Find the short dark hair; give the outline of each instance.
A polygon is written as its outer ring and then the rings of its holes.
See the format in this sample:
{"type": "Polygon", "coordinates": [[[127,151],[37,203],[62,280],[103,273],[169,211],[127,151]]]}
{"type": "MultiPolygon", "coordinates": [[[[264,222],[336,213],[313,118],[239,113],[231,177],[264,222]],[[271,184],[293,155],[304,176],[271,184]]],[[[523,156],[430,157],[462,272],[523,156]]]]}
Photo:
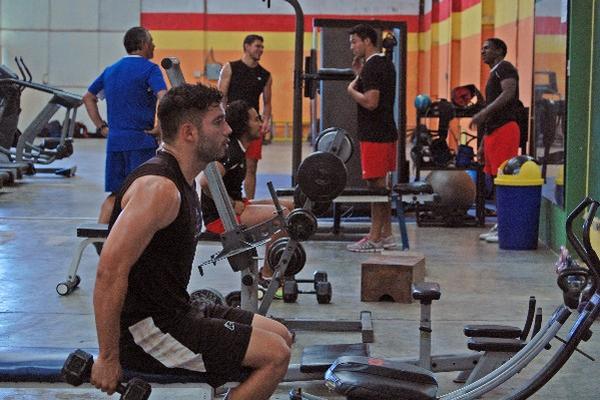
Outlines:
{"type": "Polygon", "coordinates": [[[200,126],[203,115],[211,107],[218,106],[222,99],[222,94],[218,89],[200,84],[184,84],[180,86],[172,88],[166,93],[159,103],[157,114],[162,133],[162,138],[164,142],[171,143],[176,136],[179,128],[183,123],[190,122],[198,126],[200,126]]]}
{"type": "Polygon", "coordinates": [[[507,47],[506,43],[502,40],[498,38],[489,38],[485,40],[494,46],[494,47],[502,52],[502,56],[505,57],[507,53],[507,47]]]}
{"type": "Polygon", "coordinates": [[[127,53],[130,54],[138,50],[142,50],[143,44],[149,42],[149,34],[148,30],[142,27],[133,27],[128,30],[124,36],[123,43],[127,53]]]}
{"type": "Polygon", "coordinates": [[[246,47],[244,46],[253,44],[255,41],[259,41],[264,42],[264,38],[262,36],[255,34],[249,34],[244,38],[243,45],[244,50],[245,48],[246,47]]]}
{"type": "Polygon", "coordinates": [[[248,124],[249,120],[249,112],[253,107],[243,100],[237,100],[232,102],[227,106],[226,113],[226,120],[232,130],[230,137],[233,139],[239,139],[243,134],[248,132],[249,126],[248,124]]]}
{"type": "Polygon", "coordinates": [[[378,35],[374,28],[367,24],[358,24],[351,28],[349,32],[350,35],[356,34],[363,41],[368,38],[375,47],[378,43],[378,35]]]}

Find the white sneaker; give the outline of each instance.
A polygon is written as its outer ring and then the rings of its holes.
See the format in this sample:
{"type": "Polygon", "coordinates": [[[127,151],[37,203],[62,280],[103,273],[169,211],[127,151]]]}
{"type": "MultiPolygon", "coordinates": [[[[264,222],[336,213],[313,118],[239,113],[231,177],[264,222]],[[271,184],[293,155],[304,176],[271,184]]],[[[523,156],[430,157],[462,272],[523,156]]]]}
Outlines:
{"type": "Polygon", "coordinates": [[[488,232],[481,234],[480,233],[479,239],[482,240],[487,240],[488,236],[493,235],[495,235],[497,239],[498,231],[498,226],[496,223],[488,232]]]}
{"type": "Polygon", "coordinates": [[[377,252],[383,250],[383,246],[382,241],[375,242],[371,241],[368,237],[364,237],[364,238],[354,243],[347,245],[347,250],[354,252],[366,253],[373,252],[377,252]]]}
{"type": "Polygon", "coordinates": [[[396,240],[393,235],[391,235],[389,236],[381,239],[381,244],[382,242],[383,249],[389,249],[394,248],[398,245],[397,244],[396,240]]]}
{"type": "Polygon", "coordinates": [[[499,242],[498,233],[496,232],[488,235],[485,240],[489,243],[497,243],[499,242]]]}

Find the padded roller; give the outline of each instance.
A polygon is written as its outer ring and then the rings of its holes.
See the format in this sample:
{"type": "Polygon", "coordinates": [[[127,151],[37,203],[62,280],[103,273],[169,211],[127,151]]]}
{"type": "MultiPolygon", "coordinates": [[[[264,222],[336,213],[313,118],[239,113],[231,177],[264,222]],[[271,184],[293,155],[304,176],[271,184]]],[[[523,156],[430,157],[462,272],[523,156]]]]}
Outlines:
{"type": "Polygon", "coordinates": [[[77,237],[94,238],[107,238],[109,230],[108,229],[108,224],[89,223],[91,224],[83,224],[77,227],[77,237]]]}
{"type": "Polygon", "coordinates": [[[411,285],[413,299],[421,301],[426,301],[439,300],[441,297],[441,290],[439,284],[434,282],[422,282],[420,283],[415,283],[411,285]]]}
{"type": "Polygon", "coordinates": [[[526,344],[526,342],[518,339],[485,338],[471,338],[468,342],[468,347],[470,350],[483,352],[487,351],[494,352],[505,352],[516,353],[520,351],[526,344]]]}
{"type": "Polygon", "coordinates": [[[512,326],[498,325],[466,325],[464,328],[464,334],[468,337],[477,337],[500,338],[505,338],[514,339],[519,338],[522,332],[520,328],[512,326]]]}

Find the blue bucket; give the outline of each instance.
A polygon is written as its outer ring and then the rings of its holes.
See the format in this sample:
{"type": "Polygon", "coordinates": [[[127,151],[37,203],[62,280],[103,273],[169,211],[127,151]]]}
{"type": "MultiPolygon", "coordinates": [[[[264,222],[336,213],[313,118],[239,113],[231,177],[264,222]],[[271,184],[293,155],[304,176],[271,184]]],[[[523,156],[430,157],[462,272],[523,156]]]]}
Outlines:
{"type": "Polygon", "coordinates": [[[531,186],[506,186],[496,185],[496,196],[498,223],[498,232],[499,246],[501,249],[514,250],[529,250],[536,249],[538,245],[538,238],[539,222],[541,199],[541,185],[531,186]]]}

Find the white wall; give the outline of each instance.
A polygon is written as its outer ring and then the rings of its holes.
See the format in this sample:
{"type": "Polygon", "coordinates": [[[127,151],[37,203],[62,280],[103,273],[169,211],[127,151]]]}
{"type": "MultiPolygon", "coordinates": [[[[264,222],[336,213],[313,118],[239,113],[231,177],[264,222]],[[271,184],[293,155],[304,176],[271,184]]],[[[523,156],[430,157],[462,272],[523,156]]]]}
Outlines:
{"type": "MultiPolygon", "coordinates": [[[[0,62],[17,71],[16,65],[13,60],[15,56],[23,57],[32,73],[34,81],[48,84],[79,94],[83,94],[91,82],[104,68],[125,54],[122,42],[123,35],[127,29],[140,24],[141,0],[0,0],[0,62]]],[[[22,111],[19,127],[23,130],[50,98],[50,95],[37,93],[29,89],[22,94],[22,111]]],[[[84,122],[90,130],[95,130],[84,109],[80,107],[77,120],[84,122]]],[[[103,101],[100,109],[105,116],[105,109],[103,101]]],[[[57,119],[62,120],[63,114],[57,112],[57,119]]]]}
{"type": "MultiPolygon", "coordinates": [[[[208,13],[219,14],[259,14],[268,11],[275,14],[294,14],[294,9],[286,2],[279,0],[271,0],[271,9],[267,10],[267,3],[260,0],[239,0],[235,1],[229,0],[142,0],[142,12],[157,12],[203,12],[205,4],[208,13]]],[[[360,0],[298,0],[305,14],[336,14],[340,15],[349,14],[363,14],[367,15],[374,14],[418,14],[419,6],[419,0],[380,0],[376,1],[360,0]]]]}

